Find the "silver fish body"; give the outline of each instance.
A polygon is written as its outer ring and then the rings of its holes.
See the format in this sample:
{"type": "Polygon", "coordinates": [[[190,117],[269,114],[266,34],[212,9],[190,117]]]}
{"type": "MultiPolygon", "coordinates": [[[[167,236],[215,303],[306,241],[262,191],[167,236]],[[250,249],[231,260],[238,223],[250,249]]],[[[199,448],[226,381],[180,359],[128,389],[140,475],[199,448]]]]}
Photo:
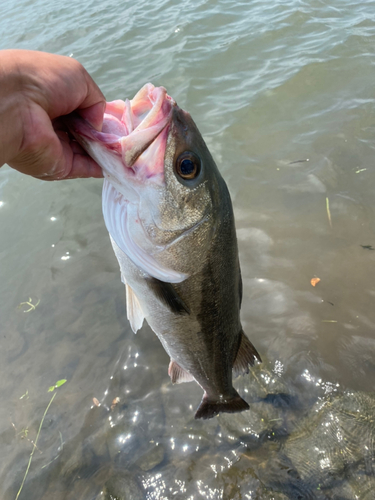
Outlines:
{"type": "MultiPolygon", "coordinates": [[[[91,135],[78,117],[71,120],[68,125],[78,140],[102,167],[106,177],[103,189],[103,213],[127,292],[127,314],[133,330],[138,331],[145,318],[171,358],[168,372],[173,383],[196,381],[205,392],[195,418],[210,418],[221,412],[237,412],[250,408],[233,387],[232,376],[246,373],[260,356],[242,331],[240,316],[242,286],[233,211],[229,192],[201,135],[190,115],[178,107],[165,92],[161,111],[155,112],[155,88],[151,85],[145,95],[144,88],[140,92],[143,100],[147,93],[154,116],[147,124],[148,128],[163,123],[151,143],[159,142],[158,158],[153,169],[151,160],[143,161],[150,146],[150,137],[134,148],[137,138],[127,140],[135,152],[125,155],[122,147],[121,158],[125,169],[120,166],[110,167],[116,147],[106,137],[104,149],[100,144],[103,136],[91,135]]],[[[137,120],[139,109],[144,113],[145,101],[134,100],[135,119],[122,118],[130,129],[137,120]]]]}

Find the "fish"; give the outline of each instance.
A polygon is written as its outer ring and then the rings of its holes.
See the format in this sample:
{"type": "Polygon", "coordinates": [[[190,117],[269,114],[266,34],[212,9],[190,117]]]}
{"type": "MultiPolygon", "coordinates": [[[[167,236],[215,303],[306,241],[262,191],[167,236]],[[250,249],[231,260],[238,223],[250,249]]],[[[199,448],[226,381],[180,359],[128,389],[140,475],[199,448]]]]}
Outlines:
{"type": "Polygon", "coordinates": [[[132,100],[115,100],[106,104],[102,130],[98,132],[77,114],[66,116],[66,123],[70,131],[83,148],[102,168],[104,177],[102,197],[102,211],[111,242],[120,267],[121,277],[126,289],[127,316],[134,334],[141,328],[145,319],[160,340],[170,359],[168,371],[172,383],[196,381],[205,392],[195,414],[195,419],[209,419],[222,412],[233,413],[248,410],[250,406],[233,387],[233,377],[249,373],[249,367],[261,361],[261,357],[242,329],[240,318],[242,295],[242,283],[232,203],[227,186],[190,114],[179,107],[164,87],[156,87],[149,83],[142,87],[132,100]]]}

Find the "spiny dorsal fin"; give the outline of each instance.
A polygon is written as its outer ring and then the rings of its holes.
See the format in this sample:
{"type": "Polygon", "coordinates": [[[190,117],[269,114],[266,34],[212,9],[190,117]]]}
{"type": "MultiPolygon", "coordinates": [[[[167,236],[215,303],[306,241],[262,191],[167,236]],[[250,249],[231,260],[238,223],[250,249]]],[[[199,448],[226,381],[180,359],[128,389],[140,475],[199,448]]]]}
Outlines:
{"type": "Polygon", "coordinates": [[[249,373],[249,365],[253,366],[256,360],[261,361],[260,355],[250,341],[246,336],[242,330],[241,332],[241,339],[240,344],[235,361],[233,367],[234,377],[248,373],[249,373]]]}
{"type": "Polygon", "coordinates": [[[169,365],[168,372],[169,375],[173,384],[193,381],[195,380],[193,376],[181,367],[180,366],[176,361],[172,360],[171,360],[169,365]]]}
{"type": "Polygon", "coordinates": [[[173,313],[181,315],[190,314],[190,310],[182,299],[178,294],[173,285],[169,283],[164,282],[152,277],[145,278],[149,286],[160,301],[164,303],[173,313]]]}
{"type": "Polygon", "coordinates": [[[127,316],[134,334],[141,328],[144,320],[144,315],[137,297],[131,287],[124,281],[126,289],[126,298],[127,316]]]}

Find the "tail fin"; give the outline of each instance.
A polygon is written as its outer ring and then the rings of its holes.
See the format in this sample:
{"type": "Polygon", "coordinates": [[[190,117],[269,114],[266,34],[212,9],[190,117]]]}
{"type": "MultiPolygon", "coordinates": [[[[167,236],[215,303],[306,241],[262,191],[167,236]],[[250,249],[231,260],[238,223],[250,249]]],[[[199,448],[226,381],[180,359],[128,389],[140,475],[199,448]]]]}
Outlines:
{"type": "Polygon", "coordinates": [[[233,395],[231,395],[229,399],[210,399],[206,393],[205,394],[197,410],[195,415],[195,419],[209,419],[215,416],[221,412],[234,413],[241,412],[250,408],[247,402],[243,400],[237,392],[233,388],[233,395]]]}

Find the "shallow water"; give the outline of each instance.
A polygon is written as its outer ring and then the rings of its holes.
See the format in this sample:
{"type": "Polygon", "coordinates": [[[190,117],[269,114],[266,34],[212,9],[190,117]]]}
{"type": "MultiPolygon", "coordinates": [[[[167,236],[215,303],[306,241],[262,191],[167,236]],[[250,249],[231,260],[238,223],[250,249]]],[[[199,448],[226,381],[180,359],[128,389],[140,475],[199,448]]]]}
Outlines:
{"type": "Polygon", "coordinates": [[[194,384],[172,386],[167,375],[168,357],[147,325],[134,337],[126,319],[123,286],[101,214],[101,180],[47,183],[24,176],[4,166],[0,173],[0,497],[5,500],[16,498],[45,409],[53,395],[46,390],[59,379],[67,379],[47,411],[20,500],[169,499],[205,499],[374,498],[374,387],[375,375],[375,234],[374,194],[375,100],[374,80],[375,2],[337,1],[192,1],[116,2],[3,0],[0,22],[0,48],[30,48],[74,56],[86,66],[109,99],[131,97],[147,81],[163,86],[194,117],[230,189],[236,217],[244,288],[242,315],[244,329],[262,356],[264,362],[234,384],[251,405],[251,411],[238,415],[222,415],[210,421],[193,421],[202,390],[194,384]],[[309,282],[314,276],[322,279],[315,288],[309,282]]]}

